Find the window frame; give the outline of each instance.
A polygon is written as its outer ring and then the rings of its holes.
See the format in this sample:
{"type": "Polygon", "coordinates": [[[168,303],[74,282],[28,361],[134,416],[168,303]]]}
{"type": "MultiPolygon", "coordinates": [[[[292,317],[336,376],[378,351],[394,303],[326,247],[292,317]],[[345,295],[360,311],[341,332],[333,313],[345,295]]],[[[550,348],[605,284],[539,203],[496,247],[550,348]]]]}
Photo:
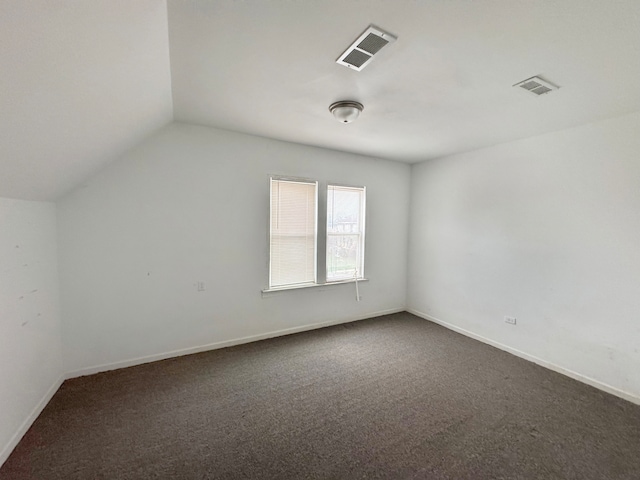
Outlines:
{"type": "Polygon", "coordinates": [[[267,216],[268,225],[267,232],[267,249],[268,287],[262,290],[263,294],[313,287],[319,287],[369,281],[364,275],[366,235],[366,187],[362,186],[301,177],[273,174],[268,174],[269,188],[269,198],[267,216]],[[271,180],[278,180],[316,184],[316,246],[315,263],[316,282],[281,286],[271,286],[271,195],[271,180]],[[327,197],[329,186],[351,188],[364,189],[365,193],[364,204],[362,252],[363,258],[363,272],[356,278],[327,281],[326,277],[327,271],[326,265],[327,255],[327,210],[328,206],[327,197]]]}
{"type": "Polygon", "coordinates": [[[318,242],[319,237],[318,232],[319,194],[320,188],[319,181],[305,178],[279,176],[281,175],[269,175],[269,227],[268,231],[269,247],[269,263],[268,286],[267,290],[282,290],[300,288],[318,285],[318,253],[319,249],[318,242]],[[314,266],[313,281],[285,284],[273,285],[272,280],[272,233],[273,191],[274,181],[283,182],[295,183],[315,186],[314,248],[314,266]]]}
{"type": "MultiPolygon", "coordinates": [[[[351,277],[341,277],[330,280],[328,278],[328,266],[325,264],[325,283],[330,284],[340,282],[360,280],[364,280],[365,262],[366,228],[366,186],[354,186],[337,183],[328,182],[326,190],[327,198],[325,210],[328,215],[329,202],[328,197],[330,187],[347,190],[356,190],[361,192],[359,219],[359,230],[355,235],[359,236],[358,248],[360,252],[359,269],[356,268],[357,276],[351,277]]],[[[329,236],[339,236],[339,233],[330,233],[328,227],[327,221],[325,221],[326,230],[325,253],[325,262],[328,255],[329,236]]]]}

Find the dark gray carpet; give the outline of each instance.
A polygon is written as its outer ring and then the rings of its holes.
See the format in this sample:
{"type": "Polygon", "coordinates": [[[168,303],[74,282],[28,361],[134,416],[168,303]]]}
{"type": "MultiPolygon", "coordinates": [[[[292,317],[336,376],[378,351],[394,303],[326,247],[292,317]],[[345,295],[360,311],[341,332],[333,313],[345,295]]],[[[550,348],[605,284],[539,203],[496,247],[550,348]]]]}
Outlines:
{"type": "Polygon", "coordinates": [[[125,479],[286,478],[495,479],[640,479],[640,407],[602,392],[411,315],[402,313],[66,381],[1,469],[1,479],[125,479]]]}

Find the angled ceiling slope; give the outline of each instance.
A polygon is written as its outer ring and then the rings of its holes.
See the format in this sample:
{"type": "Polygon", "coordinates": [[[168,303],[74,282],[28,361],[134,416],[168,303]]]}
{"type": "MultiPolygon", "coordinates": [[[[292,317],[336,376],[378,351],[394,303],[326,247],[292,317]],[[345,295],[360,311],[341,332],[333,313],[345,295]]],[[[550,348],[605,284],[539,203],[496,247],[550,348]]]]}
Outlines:
{"type": "Polygon", "coordinates": [[[73,187],[149,134],[172,120],[172,105],[168,45],[166,3],[158,0],[89,0],[85,1],[3,0],[0,5],[0,125],[2,140],[0,144],[0,196],[33,200],[51,200],[73,187]]]}
{"type": "Polygon", "coordinates": [[[172,119],[295,142],[408,162],[415,162],[530,136],[640,110],[640,3],[636,0],[601,1],[593,0],[538,0],[534,2],[452,0],[445,2],[404,0],[296,2],[277,0],[244,1],[230,0],[58,0],[3,0],[0,4],[0,196],[35,200],[55,199],[172,119]],[[371,23],[399,37],[376,54],[376,60],[360,72],[337,65],[336,58],[371,23]],[[344,125],[334,121],[327,106],[345,98],[363,103],[367,107],[358,122],[344,125]],[[536,96],[512,85],[537,74],[562,87],[552,94],[536,96]]]}

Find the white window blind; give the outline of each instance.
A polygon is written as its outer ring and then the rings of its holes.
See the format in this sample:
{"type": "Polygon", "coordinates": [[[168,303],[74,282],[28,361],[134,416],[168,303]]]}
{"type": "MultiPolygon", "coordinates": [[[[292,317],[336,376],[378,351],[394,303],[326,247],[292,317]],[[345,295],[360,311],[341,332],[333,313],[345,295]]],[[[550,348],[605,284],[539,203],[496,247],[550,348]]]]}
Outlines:
{"type": "Polygon", "coordinates": [[[270,225],[270,288],[296,285],[311,284],[316,282],[317,209],[317,182],[294,181],[271,178],[270,225]]]}
{"type": "Polygon", "coordinates": [[[365,212],[365,188],[334,186],[329,184],[327,194],[327,233],[326,274],[327,282],[338,281],[356,278],[364,278],[365,212]]]}

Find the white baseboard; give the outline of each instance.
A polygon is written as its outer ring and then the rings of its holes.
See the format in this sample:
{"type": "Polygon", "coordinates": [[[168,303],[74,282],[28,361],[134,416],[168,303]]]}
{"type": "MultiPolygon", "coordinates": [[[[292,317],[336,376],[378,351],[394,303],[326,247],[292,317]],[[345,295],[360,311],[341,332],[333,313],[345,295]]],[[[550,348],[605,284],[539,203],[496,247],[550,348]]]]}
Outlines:
{"type": "Polygon", "coordinates": [[[339,320],[334,320],[285,329],[224,341],[152,355],[82,369],[65,374],[56,380],[0,452],[0,466],[7,460],[11,453],[51,399],[60,387],[65,379],[117,369],[185,355],[223,348],[246,343],[312,330],[334,325],[351,322],[404,311],[405,307],[401,307],[382,311],[372,312],[365,315],[339,320]]]}
{"type": "Polygon", "coordinates": [[[589,377],[529,354],[482,336],[475,333],[439,319],[425,313],[412,309],[407,309],[408,312],[461,334],[492,346],[551,370],[559,373],[613,395],[617,396],[640,406],[640,397],[589,377]]]}
{"type": "Polygon", "coordinates": [[[352,322],[394,313],[402,312],[406,310],[404,307],[397,308],[374,312],[359,316],[345,319],[328,321],[290,328],[244,337],[166,352],[122,361],[94,366],[73,371],[66,374],[66,379],[122,368],[143,364],[175,357],[228,347],[252,342],[321,328],[339,324],[352,322]]]}
{"type": "Polygon", "coordinates": [[[64,376],[60,376],[51,386],[30,413],[28,417],[23,422],[11,438],[8,443],[4,446],[0,452],[0,467],[7,460],[11,453],[51,399],[60,387],[64,380],[64,376]]]}

